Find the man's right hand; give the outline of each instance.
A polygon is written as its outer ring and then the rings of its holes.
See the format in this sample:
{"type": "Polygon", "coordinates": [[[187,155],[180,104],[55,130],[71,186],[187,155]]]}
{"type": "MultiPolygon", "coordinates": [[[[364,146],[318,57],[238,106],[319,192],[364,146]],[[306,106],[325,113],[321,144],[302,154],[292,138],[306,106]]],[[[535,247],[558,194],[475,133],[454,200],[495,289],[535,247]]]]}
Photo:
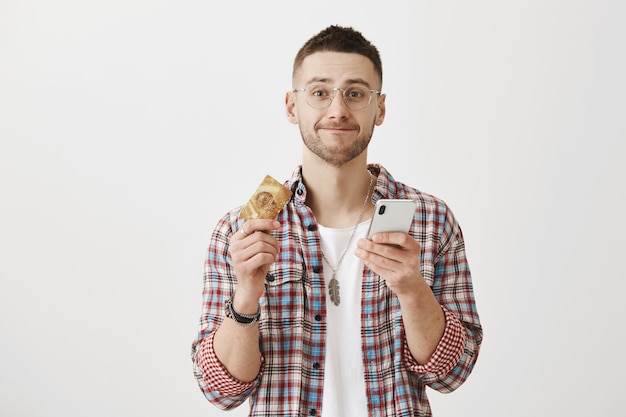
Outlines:
{"type": "Polygon", "coordinates": [[[233,306],[238,313],[245,314],[255,314],[258,308],[258,302],[264,291],[265,278],[271,264],[275,261],[279,251],[278,241],[268,232],[280,228],[280,224],[277,220],[259,219],[247,220],[238,231],[232,235],[230,245],[234,271],[237,278],[237,288],[233,306]]]}

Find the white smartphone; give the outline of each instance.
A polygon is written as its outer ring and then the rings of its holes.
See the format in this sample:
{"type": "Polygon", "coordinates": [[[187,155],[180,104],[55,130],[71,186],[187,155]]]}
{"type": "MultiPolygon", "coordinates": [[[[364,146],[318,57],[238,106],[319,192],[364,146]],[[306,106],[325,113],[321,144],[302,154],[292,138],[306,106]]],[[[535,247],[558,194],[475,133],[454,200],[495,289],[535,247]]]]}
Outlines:
{"type": "Polygon", "coordinates": [[[370,240],[374,234],[381,232],[408,232],[410,228],[417,207],[417,203],[413,200],[407,199],[381,199],[376,202],[374,214],[372,218],[367,236],[370,240]]]}

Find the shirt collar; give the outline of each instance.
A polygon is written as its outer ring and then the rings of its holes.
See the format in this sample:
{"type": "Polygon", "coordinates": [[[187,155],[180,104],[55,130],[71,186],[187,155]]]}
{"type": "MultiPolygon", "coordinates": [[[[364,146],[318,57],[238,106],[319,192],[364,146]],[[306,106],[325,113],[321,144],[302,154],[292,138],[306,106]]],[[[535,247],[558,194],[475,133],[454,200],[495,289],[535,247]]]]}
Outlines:
{"type": "MultiPolygon", "coordinates": [[[[375,184],[372,199],[374,203],[379,199],[384,198],[392,198],[396,195],[397,189],[394,178],[381,164],[372,163],[367,166],[368,170],[374,175],[377,176],[377,180],[375,184]]],[[[303,181],[302,172],[302,166],[298,165],[293,171],[290,179],[285,184],[293,193],[292,199],[297,203],[304,204],[307,192],[303,181]]]]}

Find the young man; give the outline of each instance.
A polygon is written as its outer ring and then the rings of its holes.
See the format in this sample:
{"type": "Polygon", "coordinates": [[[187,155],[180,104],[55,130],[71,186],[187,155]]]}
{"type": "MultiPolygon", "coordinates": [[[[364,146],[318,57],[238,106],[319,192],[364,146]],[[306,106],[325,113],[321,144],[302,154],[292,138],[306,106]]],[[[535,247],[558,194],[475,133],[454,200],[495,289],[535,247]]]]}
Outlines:
{"type": "Polygon", "coordinates": [[[239,207],[223,217],[212,234],[204,275],[203,309],[199,333],[192,348],[195,375],[206,398],[223,409],[234,408],[250,398],[251,416],[431,416],[425,387],[448,393],[462,384],[473,369],[482,339],[482,330],[475,304],[469,268],[460,227],[443,201],[396,181],[383,166],[367,163],[367,149],[375,126],[381,125],[385,116],[385,96],[382,92],[382,65],[377,49],[353,28],[330,26],[306,42],[294,59],[293,90],[286,94],[286,110],[289,121],[299,126],[304,145],[301,163],[286,184],[294,194],[275,220],[242,220],[239,207]],[[377,200],[384,198],[416,200],[417,206],[409,232],[379,233],[370,240],[364,238],[377,200]]]}

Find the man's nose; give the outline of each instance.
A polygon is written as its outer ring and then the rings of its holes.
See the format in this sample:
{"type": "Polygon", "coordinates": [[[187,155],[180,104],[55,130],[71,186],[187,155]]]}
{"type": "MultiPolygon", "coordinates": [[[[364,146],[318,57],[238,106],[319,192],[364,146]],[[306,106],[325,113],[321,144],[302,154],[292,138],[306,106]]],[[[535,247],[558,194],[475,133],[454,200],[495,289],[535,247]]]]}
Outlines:
{"type": "Polygon", "coordinates": [[[334,114],[338,115],[342,115],[349,112],[349,108],[345,102],[343,94],[343,90],[339,89],[334,89],[331,93],[331,100],[328,108],[328,112],[334,114]]]}

